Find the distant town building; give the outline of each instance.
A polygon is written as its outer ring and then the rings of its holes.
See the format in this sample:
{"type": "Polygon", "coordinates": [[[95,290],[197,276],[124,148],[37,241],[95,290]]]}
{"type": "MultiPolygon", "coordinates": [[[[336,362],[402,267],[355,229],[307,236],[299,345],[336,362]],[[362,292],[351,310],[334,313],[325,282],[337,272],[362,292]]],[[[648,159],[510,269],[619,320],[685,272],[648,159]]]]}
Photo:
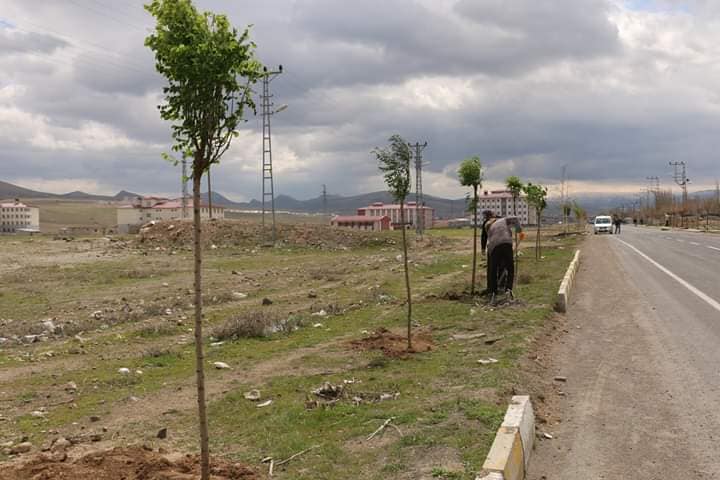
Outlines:
{"type": "Polygon", "coordinates": [[[0,234],[37,233],[40,231],[39,220],[39,208],[30,206],[23,203],[18,199],[12,201],[0,202],[0,234]]]}
{"type": "Polygon", "coordinates": [[[352,229],[377,231],[384,230],[389,230],[391,221],[389,216],[377,216],[356,215],[352,216],[334,216],[331,220],[331,226],[335,227],[352,229]]]}
{"type": "MultiPolygon", "coordinates": [[[[130,233],[134,228],[153,221],[159,221],[176,220],[185,218],[188,219],[192,218],[193,212],[193,204],[192,199],[187,199],[187,207],[184,212],[182,199],[170,199],[150,196],[148,197],[138,197],[134,199],[131,205],[125,205],[117,208],[117,221],[119,233],[130,233]]],[[[212,206],[212,218],[219,219],[225,219],[225,208],[221,206],[212,206]]],[[[205,219],[210,218],[209,205],[201,204],[201,218],[205,219]]]]}
{"type": "Polygon", "coordinates": [[[498,216],[517,216],[522,224],[527,225],[537,224],[534,208],[528,208],[527,198],[521,194],[516,200],[516,213],[514,213],[513,206],[513,200],[511,192],[504,190],[484,191],[479,195],[478,210],[478,222],[481,218],[481,212],[485,210],[491,210],[498,216]]]}
{"type": "MultiPolygon", "coordinates": [[[[369,206],[357,209],[358,216],[369,216],[376,217],[389,216],[392,228],[400,227],[401,223],[400,212],[400,204],[391,204],[387,205],[381,202],[376,202],[369,206]]],[[[417,207],[416,202],[409,202],[404,205],[405,222],[409,229],[417,225],[417,220],[419,216],[424,217],[424,228],[432,228],[434,219],[434,210],[432,207],[424,206],[417,207]]]]}

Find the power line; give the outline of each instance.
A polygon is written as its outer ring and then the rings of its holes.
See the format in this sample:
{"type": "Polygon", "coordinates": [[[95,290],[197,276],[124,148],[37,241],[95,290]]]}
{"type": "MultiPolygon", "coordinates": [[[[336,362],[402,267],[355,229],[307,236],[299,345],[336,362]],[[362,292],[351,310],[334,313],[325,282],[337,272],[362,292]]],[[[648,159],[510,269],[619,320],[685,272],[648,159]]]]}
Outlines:
{"type": "Polygon", "coordinates": [[[417,141],[415,145],[408,143],[408,146],[415,149],[414,159],[415,157],[416,183],[416,201],[415,220],[416,234],[420,236],[424,233],[424,214],[425,216],[424,201],[422,187],[422,169],[423,165],[422,158],[422,152],[427,146],[427,142],[421,144],[417,141]]]}

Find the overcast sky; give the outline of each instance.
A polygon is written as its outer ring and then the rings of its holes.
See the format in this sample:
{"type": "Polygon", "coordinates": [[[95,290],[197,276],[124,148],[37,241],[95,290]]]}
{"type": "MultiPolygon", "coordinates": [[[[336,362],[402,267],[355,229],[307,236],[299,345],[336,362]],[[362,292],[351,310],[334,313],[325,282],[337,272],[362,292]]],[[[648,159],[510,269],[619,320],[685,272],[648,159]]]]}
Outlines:
{"type": "MultiPolygon", "coordinates": [[[[645,185],[645,177],[657,175],[666,187],[672,183],[669,161],[686,160],[694,189],[711,188],[720,172],[720,4],[713,0],[662,1],[577,0],[197,0],[199,8],[227,14],[237,28],[251,24],[258,58],[270,67],[282,64],[286,72],[272,83],[275,103],[290,107],[272,118],[276,192],[302,198],[317,197],[324,182],[331,193],[346,195],[384,189],[371,149],[385,145],[389,136],[398,132],[409,141],[426,141],[425,193],[459,198],[465,193],[456,180],[458,162],[475,153],[484,160],[488,187],[497,186],[508,174],[554,186],[566,164],[573,194],[595,191],[636,192],[645,185]]],[[[160,120],[157,110],[163,79],[154,72],[152,55],[142,44],[153,24],[139,0],[0,0],[0,180],[57,193],[80,190],[111,195],[124,188],[141,193],[177,194],[180,170],[162,160],[160,154],[170,148],[169,125],[160,120]]],[[[214,174],[214,189],[237,201],[260,197],[261,118],[252,116],[214,174]]]]}

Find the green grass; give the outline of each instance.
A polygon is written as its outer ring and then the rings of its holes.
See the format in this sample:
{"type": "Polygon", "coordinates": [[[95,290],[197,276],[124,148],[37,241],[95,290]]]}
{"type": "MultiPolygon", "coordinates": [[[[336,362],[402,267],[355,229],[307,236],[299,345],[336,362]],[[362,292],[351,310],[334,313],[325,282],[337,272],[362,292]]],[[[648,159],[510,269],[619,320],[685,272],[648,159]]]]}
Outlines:
{"type": "MultiPolygon", "coordinates": [[[[404,288],[401,264],[395,260],[399,247],[330,252],[299,249],[260,250],[252,255],[243,250],[211,251],[205,259],[207,298],[219,297],[205,306],[207,331],[230,316],[265,308],[283,315],[298,314],[306,325],[293,333],[233,341],[207,348],[207,362],[222,361],[234,366],[232,373],[207,369],[209,385],[224,379],[223,392],[210,403],[212,450],[254,464],[268,455],[279,461],[314,445],[319,447],[276,470],[278,478],[309,479],[361,478],[384,479],[406,475],[453,479],[472,479],[481,466],[505,410],[509,387],[519,380],[518,364],[533,337],[551,314],[558,285],[572,254],[572,240],[563,240],[544,250],[542,262],[531,259],[531,250],[521,259],[520,272],[529,280],[515,289],[521,304],[498,309],[439,299],[445,291],[465,289],[469,284],[471,256],[457,251],[415,251],[420,265],[413,267],[414,320],[430,331],[436,347],[431,351],[400,359],[387,358],[378,352],[354,352],[347,342],[381,326],[402,332],[405,326],[404,288]],[[306,400],[314,398],[311,391],[326,381],[341,384],[350,378],[359,382],[346,387],[356,393],[401,393],[395,400],[357,405],[345,400],[327,408],[306,409],[306,400]],[[468,330],[502,338],[492,346],[480,341],[453,341],[452,334],[468,330]],[[351,307],[345,313],[321,318],[310,316],[309,305],[351,307]],[[272,405],[261,409],[242,396],[250,388],[259,388],[272,405]],[[369,442],[365,438],[391,416],[402,436],[392,426],[369,442]],[[228,295],[233,291],[244,291],[251,296],[239,302],[228,295]],[[500,362],[482,367],[476,360],[491,356],[500,362]],[[240,279],[251,275],[261,286],[250,288],[240,279]],[[274,299],[272,307],[258,306],[263,295],[274,299]],[[378,302],[379,292],[394,297],[388,302],[378,302]],[[310,288],[320,293],[317,299],[306,298],[310,288]]],[[[36,444],[45,441],[49,430],[62,430],[95,414],[103,416],[132,395],[147,398],[168,396],[168,409],[178,386],[192,386],[194,363],[192,345],[177,345],[176,339],[193,321],[182,327],[159,318],[136,326],[112,326],[87,342],[88,360],[82,366],[62,371],[48,370],[11,381],[3,389],[13,393],[9,406],[23,414],[0,425],[0,438],[27,434],[36,444]],[[52,407],[45,419],[32,418],[24,402],[34,405],[69,381],[79,384],[75,404],[52,407]],[[142,370],[144,374],[118,375],[119,367],[142,370]],[[124,356],[103,356],[105,350],[124,352],[124,356]]],[[[163,305],[189,286],[189,255],[153,255],[101,260],[68,268],[39,267],[45,281],[31,288],[68,283],[62,293],[51,288],[33,304],[26,286],[0,295],[0,308],[17,308],[35,316],[49,301],[77,302],[94,296],[108,301],[130,292],[147,305],[163,305]],[[110,266],[121,273],[113,276],[101,270],[110,266]],[[167,280],[172,289],[159,288],[167,280]]],[[[192,407],[169,417],[144,419],[141,424],[126,424],[125,432],[153,432],[155,427],[170,426],[175,448],[195,450],[196,412],[192,407]]],[[[9,353],[0,357],[2,367],[18,364],[9,353]]],[[[479,268],[481,282],[485,268],[479,268]]]]}

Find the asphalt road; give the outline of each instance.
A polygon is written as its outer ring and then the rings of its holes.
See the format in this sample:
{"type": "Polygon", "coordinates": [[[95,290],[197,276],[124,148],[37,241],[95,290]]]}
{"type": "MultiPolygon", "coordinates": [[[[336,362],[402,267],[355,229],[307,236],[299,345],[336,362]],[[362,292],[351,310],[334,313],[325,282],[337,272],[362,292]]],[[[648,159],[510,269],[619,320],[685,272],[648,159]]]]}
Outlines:
{"type": "Polygon", "coordinates": [[[720,479],[720,236],[625,226],[620,236],[592,236],[584,245],[581,265],[567,317],[568,333],[552,350],[553,365],[551,374],[567,376],[568,384],[556,384],[554,391],[559,422],[539,426],[539,430],[554,434],[554,439],[540,441],[528,475],[528,479],[720,479]]]}

